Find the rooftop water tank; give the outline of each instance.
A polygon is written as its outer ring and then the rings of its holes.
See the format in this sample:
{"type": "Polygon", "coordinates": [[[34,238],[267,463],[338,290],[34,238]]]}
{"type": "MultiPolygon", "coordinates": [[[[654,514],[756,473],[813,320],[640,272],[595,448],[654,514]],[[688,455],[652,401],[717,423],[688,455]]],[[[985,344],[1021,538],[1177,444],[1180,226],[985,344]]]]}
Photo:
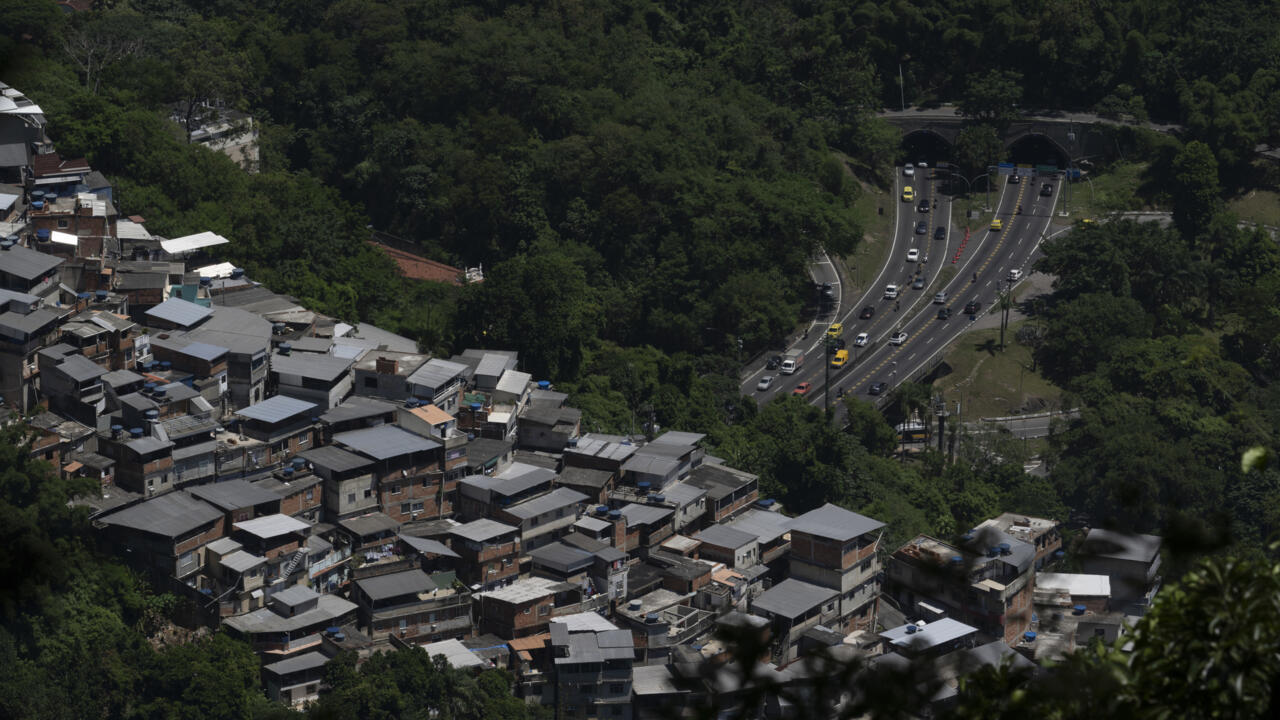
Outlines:
{"type": "Polygon", "coordinates": [[[287,343],[281,343],[278,347],[278,351],[280,355],[285,356],[290,355],[292,348],[291,344],[286,342],[287,343]]]}
{"type": "Polygon", "coordinates": [[[144,412],[145,417],[149,420],[153,420],[158,419],[159,413],[158,409],[149,409],[144,412]]]}
{"type": "Polygon", "coordinates": [[[95,296],[99,301],[104,300],[108,297],[108,290],[95,290],[95,296]]]}
{"type": "Polygon", "coordinates": [[[1086,605],[1074,605],[1072,609],[1072,615],[1084,615],[1087,609],[1086,605]]]}
{"type": "Polygon", "coordinates": [[[212,281],[212,277],[200,277],[199,282],[200,286],[207,287],[211,286],[212,281]]]}
{"type": "Polygon", "coordinates": [[[474,412],[478,411],[482,409],[483,405],[482,403],[474,402],[470,404],[470,409],[474,412]]]}
{"type": "Polygon", "coordinates": [[[640,609],[642,605],[641,601],[637,599],[634,599],[629,602],[628,607],[632,610],[636,610],[640,609]]]}
{"type": "Polygon", "coordinates": [[[661,503],[665,502],[665,496],[661,494],[657,494],[650,496],[650,501],[654,503],[661,503]]]}
{"type": "Polygon", "coordinates": [[[603,515],[609,513],[609,507],[606,505],[598,505],[596,508],[596,513],[603,515]]]}
{"type": "Polygon", "coordinates": [[[93,295],[88,292],[81,292],[77,294],[77,298],[81,300],[89,299],[93,295]]]}
{"type": "Polygon", "coordinates": [[[1023,634],[1023,639],[1027,642],[1034,642],[1037,636],[1036,632],[1032,631],[1028,631],[1023,634]]]}
{"type": "Polygon", "coordinates": [[[759,507],[767,509],[773,506],[776,502],[776,500],[769,498],[758,500],[757,504],[759,507]]]}
{"type": "Polygon", "coordinates": [[[292,466],[296,469],[299,469],[306,466],[306,460],[301,457],[294,457],[291,462],[292,466]]]}
{"type": "Polygon", "coordinates": [[[655,612],[651,612],[645,614],[645,623],[648,624],[657,623],[659,619],[659,614],[655,612]]]}
{"type": "Polygon", "coordinates": [[[905,629],[907,635],[915,634],[919,629],[913,624],[908,624],[905,629]]]}
{"type": "Polygon", "coordinates": [[[548,390],[551,386],[550,381],[546,380],[541,380],[537,382],[538,388],[542,390],[548,390]]]}
{"type": "Polygon", "coordinates": [[[135,439],[143,437],[143,429],[139,427],[136,427],[129,430],[130,435],[135,439]]]}
{"type": "Polygon", "coordinates": [[[294,473],[294,469],[291,467],[286,467],[282,469],[282,474],[286,479],[291,478],[294,473]]]}
{"type": "Polygon", "coordinates": [[[42,210],[44,206],[44,202],[41,200],[36,200],[31,203],[31,208],[34,210],[42,210]]]}
{"type": "Polygon", "coordinates": [[[615,520],[619,519],[623,516],[620,510],[610,510],[608,514],[611,520],[615,520]]]}
{"type": "Polygon", "coordinates": [[[951,564],[956,565],[963,565],[963,557],[959,555],[955,555],[950,558],[951,564]]]}
{"type": "Polygon", "coordinates": [[[163,400],[167,395],[167,388],[158,386],[154,388],[153,397],[159,400],[163,400]]]}
{"type": "Polygon", "coordinates": [[[1011,544],[1006,542],[1004,543],[1000,543],[996,546],[999,551],[1001,555],[1011,555],[1011,544]]]}
{"type": "Polygon", "coordinates": [[[166,371],[170,370],[172,366],[172,362],[166,360],[160,362],[160,367],[162,371],[166,371]]]}
{"type": "Polygon", "coordinates": [[[245,270],[237,267],[232,269],[230,276],[233,279],[239,279],[243,277],[245,270]]]}
{"type": "Polygon", "coordinates": [[[51,231],[48,229],[38,229],[36,232],[36,236],[38,240],[42,241],[46,241],[50,240],[51,236],[51,231]]]}

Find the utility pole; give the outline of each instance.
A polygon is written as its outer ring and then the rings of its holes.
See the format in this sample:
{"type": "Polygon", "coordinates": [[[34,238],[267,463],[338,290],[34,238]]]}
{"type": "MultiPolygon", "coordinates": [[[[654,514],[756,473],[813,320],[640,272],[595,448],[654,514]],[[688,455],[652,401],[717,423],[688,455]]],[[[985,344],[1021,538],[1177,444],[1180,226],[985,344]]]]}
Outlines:
{"type": "Polygon", "coordinates": [[[899,72],[900,100],[902,109],[905,113],[905,88],[901,61],[898,65],[899,72]]]}

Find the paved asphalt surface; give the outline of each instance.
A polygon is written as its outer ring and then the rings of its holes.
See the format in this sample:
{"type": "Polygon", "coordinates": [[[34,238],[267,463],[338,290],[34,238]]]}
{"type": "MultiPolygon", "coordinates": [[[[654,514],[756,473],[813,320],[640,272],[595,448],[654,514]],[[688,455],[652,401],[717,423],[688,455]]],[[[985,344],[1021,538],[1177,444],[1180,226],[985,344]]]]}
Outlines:
{"type": "MultiPolygon", "coordinates": [[[[874,383],[885,383],[883,395],[932,361],[977,319],[962,312],[966,302],[977,299],[982,305],[978,316],[991,311],[1011,269],[1021,269],[1027,275],[1040,241],[1048,229],[1058,195],[1058,178],[1023,178],[1019,184],[1001,183],[995,207],[1004,226],[1002,231],[991,231],[986,227],[973,227],[966,242],[964,228],[950,226],[950,198],[938,192],[940,181],[919,170],[909,179],[898,169],[895,193],[900,198],[904,184],[915,188],[915,201],[897,203],[895,233],[887,264],[860,295],[843,286],[833,266],[819,258],[812,271],[817,282],[831,282],[840,289],[838,310],[830,317],[843,323],[842,335],[852,356],[845,368],[830,368],[832,402],[841,390],[874,400],[868,391],[874,383]],[[915,247],[928,262],[907,263],[906,254],[915,247]],[[946,240],[932,240],[937,222],[948,228],[946,240]],[[871,337],[867,347],[854,348],[855,336],[865,332],[871,337]],[[921,291],[909,287],[918,271],[928,283],[921,291]],[[946,266],[955,268],[955,274],[943,285],[937,276],[946,266]],[[899,299],[887,299],[885,289],[890,283],[899,285],[899,299]],[[869,305],[875,310],[872,319],[859,319],[859,310],[869,305]],[[890,345],[889,338],[900,331],[907,337],[900,345],[890,345]],[[1044,197],[1038,192],[1046,181],[1053,186],[1052,196],[1044,197]],[[936,316],[941,307],[951,308],[952,316],[944,321],[936,316]],[[928,212],[918,212],[917,204],[922,197],[930,200],[928,212]],[[933,296],[940,291],[947,292],[947,302],[935,305],[933,296]],[[914,226],[924,219],[928,233],[916,235],[914,226]]],[[[763,404],[779,393],[791,393],[799,383],[810,382],[809,401],[822,406],[826,391],[825,325],[817,324],[791,347],[805,352],[805,363],[797,373],[789,376],[754,366],[740,389],[763,404]],[[767,390],[757,390],[758,381],[767,374],[775,378],[767,390]]]]}

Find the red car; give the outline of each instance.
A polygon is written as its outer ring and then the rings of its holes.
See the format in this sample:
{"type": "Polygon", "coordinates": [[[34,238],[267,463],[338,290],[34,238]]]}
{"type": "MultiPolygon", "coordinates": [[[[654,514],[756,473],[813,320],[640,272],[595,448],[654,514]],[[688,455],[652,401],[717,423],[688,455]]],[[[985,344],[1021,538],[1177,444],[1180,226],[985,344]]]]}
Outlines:
{"type": "Polygon", "coordinates": [[[803,382],[795,387],[792,393],[793,396],[805,396],[811,390],[811,383],[807,382],[803,382]]]}

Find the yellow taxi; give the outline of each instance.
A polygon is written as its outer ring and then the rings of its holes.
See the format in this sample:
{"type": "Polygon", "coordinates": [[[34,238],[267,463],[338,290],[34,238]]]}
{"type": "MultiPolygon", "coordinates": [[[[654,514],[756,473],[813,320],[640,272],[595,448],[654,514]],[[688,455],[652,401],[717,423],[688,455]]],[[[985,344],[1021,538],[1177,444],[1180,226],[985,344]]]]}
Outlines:
{"type": "Polygon", "coordinates": [[[990,231],[995,232],[1001,232],[1003,228],[1003,224],[1002,219],[998,218],[994,218],[990,224],[990,231]]]}
{"type": "Polygon", "coordinates": [[[842,323],[837,323],[830,324],[830,326],[826,332],[826,336],[834,339],[838,338],[842,335],[843,329],[842,323]]]}
{"type": "Polygon", "coordinates": [[[913,202],[915,197],[913,188],[910,186],[905,186],[903,190],[902,197],[902,202],[913,202]]]}
{"type": "Polygon", "coordinates": [[[837,369],[845,366],[849,359],[849,350],[842,349],[837,351],[830,362],[830,366],[837,369]]]}

